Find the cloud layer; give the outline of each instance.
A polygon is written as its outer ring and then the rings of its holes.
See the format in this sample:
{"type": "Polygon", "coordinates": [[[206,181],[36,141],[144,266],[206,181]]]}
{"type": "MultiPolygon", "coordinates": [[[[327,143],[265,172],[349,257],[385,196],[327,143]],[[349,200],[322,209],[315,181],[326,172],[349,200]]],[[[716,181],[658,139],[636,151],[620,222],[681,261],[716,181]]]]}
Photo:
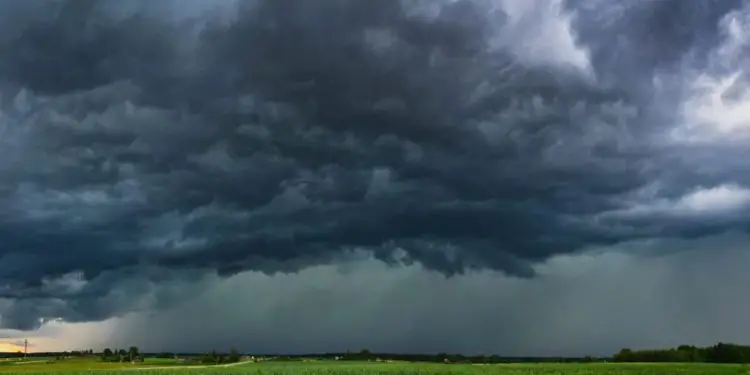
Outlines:
{"type": "Polygon", "coordinates": [[[181,306],[153,314],[134,314],[120,320],[110,336],[112,346],[138,345],[153,351],[170,350],[201,351],[234,347],[256,353],[296,353],[357,351],[365,348],[379,352],[479,353],[512,356],[561,356],[610,355],[624,347],[639,348],[673,347],[683,344],[712,345],[719,341],[745,342],[750,334],[750,304],[744,296],[750,274],[746,272],[750,259],[746,246],[736,246],[749,237],[733,234],[699,240],[673,241],[653,245],[679,250],[666,256],[644,257],[624,246],[602,249],[596,253],[556,256],[534,267],[539,275],[532,279],[518,279],[485,270],[448,279],[417,265],[392,269],[372,259],[351,262],[343,266],[314,266],[293,274],[270,277],[259,272],[247,272],[222,280],[181,306]]]}
{"type": "Polygon", "coordinates": [[[45,320],[92,321],[183,299],[214,274],[227,276],[250,270],[272,274],[339,262],[369,254],[389,264],[417,264],[450,276],[484,268],[520,277],[535,277],[535,265],[554,256],[640,240],[697,238],[748,229],[750,181],[747,71],[748,13],[740,1],[706,2],[699,6],[682,1],[636,1],[624,6],[602,1],[327,1],[245,1],[165,3],[98,1],[27,2],[1,5],[0,136],[0,325],[31,330],[45,320]]]}

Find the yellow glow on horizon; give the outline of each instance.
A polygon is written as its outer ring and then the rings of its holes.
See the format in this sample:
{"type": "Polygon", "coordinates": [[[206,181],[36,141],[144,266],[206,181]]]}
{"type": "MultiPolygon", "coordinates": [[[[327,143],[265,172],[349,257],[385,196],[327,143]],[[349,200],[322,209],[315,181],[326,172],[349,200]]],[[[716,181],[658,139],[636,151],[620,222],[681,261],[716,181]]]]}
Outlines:
{"type": "Polygon", "coordinates": [[[18,346],[14,344],[5,342],[0,342],[0,352],[14,352],[23,351],[23,347],[18,346]]]}

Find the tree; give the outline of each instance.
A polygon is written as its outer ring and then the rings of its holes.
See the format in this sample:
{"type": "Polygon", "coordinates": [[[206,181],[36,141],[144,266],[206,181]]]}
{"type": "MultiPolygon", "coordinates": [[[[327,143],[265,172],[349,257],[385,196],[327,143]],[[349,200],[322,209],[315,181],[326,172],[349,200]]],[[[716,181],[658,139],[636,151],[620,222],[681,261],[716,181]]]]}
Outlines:
{"type": "Polygon", "coordinates": [[[113,356],[114,353],[113,352],[110,348],[105,348],[103,351],[102,356],[106,358],[113,356]]]}
{"type": "Polygon", "coordinates": [[[750,363],[750,346],[744,346],[735,344],[719,343],[710,347],[698,347],[687,345],[682,345],[676,348],[656,350],[637,350],[623,349],[612,358],[617,362],[703,362],[726,363],[750,363]]]}
{"type": "Polygon", "coordinates": [[[123,349],[119,349],[117,352],[118,357],[120,362],[124,362],[127,357],[127,351],[123,349]]]}
{"type": "Polygon", "coordinates": [[[131,346],[128,351],[128,356],[130,361],[132,361],[137,358],[139,357],[139,350],[137,346],[131,346]]]}
{"type": "Polygon", "coordinates": [[[628,348],[624,348],[622,349],[621,349],[619,353],[618,353],[614,356],[614,360],[618,362],[632,362],[634,358],[633,359],[634,354],[632,350],[628,348]]]}
{"type": "Polygon", "coordinates": [[[240,354],[235,348],[231,348],[228,355],[228,358],[227,358],[229,362],[238,362],[240,359],[240,354]]]}

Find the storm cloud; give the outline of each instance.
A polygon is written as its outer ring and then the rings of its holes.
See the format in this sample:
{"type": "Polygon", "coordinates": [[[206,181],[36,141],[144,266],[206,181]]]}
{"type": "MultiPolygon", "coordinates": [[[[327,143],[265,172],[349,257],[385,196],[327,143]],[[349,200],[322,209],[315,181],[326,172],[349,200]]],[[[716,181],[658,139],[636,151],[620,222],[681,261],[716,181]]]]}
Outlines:
{"type": "Polygon", "coordinates": [[[745,342],[750,334],[750,304],[745,296],[750,276],[746,271],[750,256],[745,246],[736,244],[747,241],[747,235],[730,234],[697,240],[672,240],[652,245],[680,250],[660,257],[644,257],[632,251],[632,245],[610,247],[594,253],[555,256],[534,266],[538,275],[532,279],[513,278],[492,271],[479,271],[447,279],[418,265],[390,268],[369,258],[342,265],[313,266],[296,273],[270,277],[259,272],[248,272],[216,281],[212,287],[181,305],[154,313],[136,313],[111,323],[110,346],[121,347],[134,344],[155,351],[171,350],[200,351],[233,346],[254,353],[308,353],[357,351],[366,348],[376,352],[468,353],[513,356],[609,356],[623,347],[642,348],[672,347],[684,344],[713,345],[718,341],[745,342]]]}
{"type": "Polygon", "coordinates": [[[0,261],[0,326],[32,330],[47,320],[96,321],[138,310],[167,307],[202,288],[203,280],[246,272],[291,273],[371,256],[393,267],[417,264],[448,276],[488,270],[523,278],[535,278],[537,265],[553,257],[637,241],[697,239],[750,229],[750,91],[747,87],[748,11],[742,1],[654,2],[466,0],[454,1],[304,1],[279,0],[178,2],[36,1],[0,3],[0,261]]]}

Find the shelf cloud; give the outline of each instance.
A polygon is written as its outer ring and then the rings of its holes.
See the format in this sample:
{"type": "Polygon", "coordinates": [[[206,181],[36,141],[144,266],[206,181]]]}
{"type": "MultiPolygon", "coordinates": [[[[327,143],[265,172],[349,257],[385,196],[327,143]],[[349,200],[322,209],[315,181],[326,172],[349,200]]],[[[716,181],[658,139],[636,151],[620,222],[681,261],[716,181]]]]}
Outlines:
{"type": "Polygon", "coordinates": [[[450,277],[489,272],[520,279],[539,278],[541,266],[552,259],[634,244],[666,244],[634,252],[643,257],[672,250],[671,243],[747,233],[750,223],[750,94],[747,69],[750,9],[740,1],[659,1],[403,0],[131,1],[34,1],[0,3],[0,310],[0,327],[32,331],[49,321],[82,322],[100,321],[134,312],[167,309],[189,299],[213,281],[248,272],[283,276],[370,259],[391,268],[418,267],[450,277]]]}

